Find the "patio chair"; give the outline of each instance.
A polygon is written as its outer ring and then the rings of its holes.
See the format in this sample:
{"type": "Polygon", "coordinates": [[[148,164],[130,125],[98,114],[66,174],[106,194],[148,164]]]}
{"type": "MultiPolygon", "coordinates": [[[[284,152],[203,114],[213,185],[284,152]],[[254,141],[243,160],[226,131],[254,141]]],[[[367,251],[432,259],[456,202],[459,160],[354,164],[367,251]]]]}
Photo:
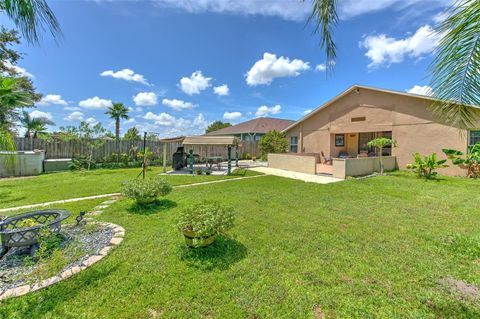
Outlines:
{"type": "Polygon", "coordinates": [[[326,159],[325,155],[323,151],[321,151],[321,155],[323,163],[324,164],[328,165],[332,165],[332,159],[331,157],[327,158],[326,159]]]}

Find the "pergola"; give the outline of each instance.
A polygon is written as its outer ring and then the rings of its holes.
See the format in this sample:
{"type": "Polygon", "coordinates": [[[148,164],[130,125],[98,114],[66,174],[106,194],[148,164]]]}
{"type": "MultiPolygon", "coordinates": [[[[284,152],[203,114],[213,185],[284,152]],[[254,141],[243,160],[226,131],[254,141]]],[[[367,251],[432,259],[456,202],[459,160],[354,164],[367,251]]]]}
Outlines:
{"type": "MultiPolygon", "coordinates": [[[[231,162],[232,158],[231,154],[232,146],[236,147],[235,148],[235,164],[238,168],[238,150],[239,142],[237,138],[233,136],[186,136],[183,140],[182,145],[186,146],[191,145],[202,145],[223,146],[227,146],[227,154],[228,170],[227,172],[229,176],[231,173],[231,162]]],[[[194,163],[193,151],[191,148],[188,153],[188,159],[189,169],[193,175],[193,161],[194,163]]]]}

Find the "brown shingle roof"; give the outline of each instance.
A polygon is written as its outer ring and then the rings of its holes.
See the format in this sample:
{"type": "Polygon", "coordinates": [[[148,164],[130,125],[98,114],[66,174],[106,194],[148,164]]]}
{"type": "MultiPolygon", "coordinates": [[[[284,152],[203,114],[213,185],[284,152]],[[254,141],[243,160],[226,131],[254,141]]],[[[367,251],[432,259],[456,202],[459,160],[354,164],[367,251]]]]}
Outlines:
{"type": "Polygon", "coordinates": [[[212,132],[211,132],[206,135],[225,135],[247,133],[266,133],[273,130],[279,131],[283,130],[294,123],[295,121],[291,120],[271,118],[258,118],[244,122],[212,132]]]}

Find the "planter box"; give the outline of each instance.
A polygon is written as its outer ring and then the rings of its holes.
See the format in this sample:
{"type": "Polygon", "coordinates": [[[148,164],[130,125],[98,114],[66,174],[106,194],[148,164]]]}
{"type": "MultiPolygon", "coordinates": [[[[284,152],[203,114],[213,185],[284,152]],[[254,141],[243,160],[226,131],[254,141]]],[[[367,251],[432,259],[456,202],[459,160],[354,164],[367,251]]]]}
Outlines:
{"type": "MultiPolygon", "coordinates": [[[[337,178],[344,179],[348,176],[363,176],[371,174],[380,171],[380,164],[379,157],[365,157],[360,158],[347,158],[343,159],[337,158],[333,159],[333,177],[337,178]]],[[[396,156],[382,156],[385,171],[397,169],[396,156]]]]}
{"type": "Polygon", "coordinates": [[[62,159],[50,159],[44,160],[44,168],[45,172],[52,172],[65,171],[69,170],[69,166],[72,162],[72,159],[66,158],[62,159]]]}

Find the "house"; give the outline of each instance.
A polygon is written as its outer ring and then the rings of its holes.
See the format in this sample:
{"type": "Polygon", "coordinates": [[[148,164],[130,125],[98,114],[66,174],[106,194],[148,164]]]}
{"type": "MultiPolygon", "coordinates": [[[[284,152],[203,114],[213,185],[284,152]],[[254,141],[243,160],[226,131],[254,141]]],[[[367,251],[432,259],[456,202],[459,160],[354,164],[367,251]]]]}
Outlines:
{"type": "MultiPolygon", "coordinates": [[[[289,142],[289,155],[269,158],[269,165],[274,167],[310,173],[329,173],[341,178],[369,173],[378,167],[378,150],[368,147],[367,143],[377,137],[383,136],[393,138],[397,143],[396,147],[383,149],[387,169],[399,168],[404,170],[406,165],[412,162],[412,154],[418,152],[424,156],[435,152],[441,158],[446,158],[441,149],[450,148],[466,152],[469,146],[480,142],[480,121],[476,130],[463,130],[447,125],[436,119],[428,108],[435,101],[432,97],[357,85],[354,85],[339,95],[284,129],[289,142]]],[[[450,164],[450,168],[442,169],[441,174],[452,175],[463,175],[464,171],[450,164]]]]}
{"type": "Polygon", "coordinates": [[[215,131],[209,133],[206,135],[213,136],[225,136],[225,135],[238,137],[242,140],[247,141],[255,141],[260,140],[260,138],[268,132],[273,130],[280,131],[284,130],[291,125],[295,123],[295,121],[291,120],[272,118],[260,117],[228,127],[215,131]]]}

